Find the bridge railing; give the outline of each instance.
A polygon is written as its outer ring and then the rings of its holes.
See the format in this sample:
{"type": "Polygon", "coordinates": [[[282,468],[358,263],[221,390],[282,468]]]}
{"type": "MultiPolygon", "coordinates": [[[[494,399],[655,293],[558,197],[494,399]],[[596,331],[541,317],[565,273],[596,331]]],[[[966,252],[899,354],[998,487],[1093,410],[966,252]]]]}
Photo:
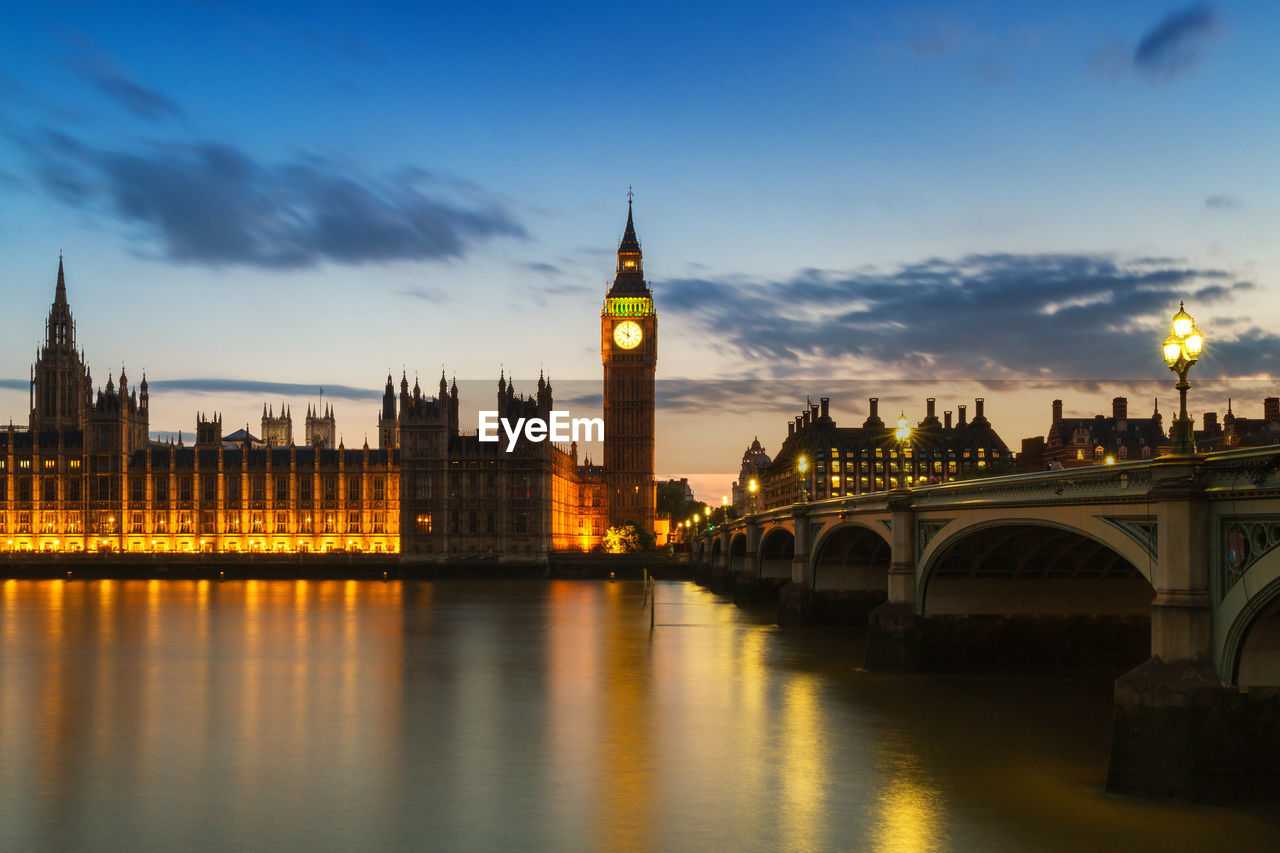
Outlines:
{"type": "MultiPolygon", "coordinates": [[[[1063,501],[1106,499],[1131,500],[1145,495],[1151,486],[1153,467],[1169,457],[1158,458],[970,479],[915,487],[910,490],[912,506],[921,509],[974,501],[1011,502],[1044,500],[1063,501]]],[[[1220,451],[1199,457],[1198,474],[1209,493],[1280,486],[1280,444],[1220,451]]],[[[878,512],[887,509],[891,492],[881,491],[812,501],[803,504],[811,514],[833,511],[878,512]]],[[[797,504],[762,511],[728,523],[729,530],[739,530],[752,520],[767,525],[794,516],[797,504]]]]}

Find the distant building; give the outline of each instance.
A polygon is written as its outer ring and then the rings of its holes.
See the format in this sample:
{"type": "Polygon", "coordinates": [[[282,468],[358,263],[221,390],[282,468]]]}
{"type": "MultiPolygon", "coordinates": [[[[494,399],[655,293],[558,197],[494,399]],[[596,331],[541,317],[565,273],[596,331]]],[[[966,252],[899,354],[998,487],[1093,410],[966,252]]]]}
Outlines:
{"type": "Polygon", "coordinates": [[[1117,462],[1138,459],[1147,459],[1169,452],[1170,442],[1163,428],[1162,417],[1157,408],[1147,418],[1130,418],[1127,409],[1127,397],[1115,397],[1110,418],[1101,414],[1084,418],[1064,418],[1062,400],[1054,400],[1052,404],[1052,420],[1042,454],[1043,467],[1081,467],[1105,463],[1108,457],[1117,462]]]}
{"type": "Polygon", "coordinates": [[[664,485],[668,487],[680,487],[685,502],[691,502],[694,498],[694,494],[687,478],[681,478],[668,480],[664,485]]]}
{"type": "MultiPolygon", "coordinates": [[[[752,497],[749,487],[752,480],[756,480],[759,488],[763,485],[765,472],[772,461],[756,437],[744,453],[738,479],[731,485],[732,504],[739,514],[744,515],[752,511],[752,497]]],[[[762,506],[761,495],[757,492],[757,507],[762,506]]]]}
{"type": "Polygon", "coordinates": [[[788,435],[774,459],[767,465],[758,498],[758,510],[793,504],[800,496],[800,476],[796,469],[799,457],[805,456],[808,466],[805,494],[811,500],[891,490],[898,487],[949,481],[986,473],[986,469],[997,464],[1012,465],[1013,455],[985,418],[983,398],[975,400],[975,418],[966,421],[966,405],[958,406],[958,419],[953,426],[951,412],[947,410],[943,423],[936,418],[934,397],[926,400],[926,417],[916,425],[900,457],[895,423],[886,425],[878,415],[878,398],[869,398],[869,414],[861,427],[838,427],[829,412],[829,398],[823,397],[818,405],[812,405],[788,424],[788,435]]]}
{"type": "Polygon", "coordinates": [[[1016,463],[1016,468],[1019,473],[1025,473],[1043,470],[1049,466],[1045,461],[1044,456],[1046,443],[1044,436],[1034,436],[1021,439],[1021,449],[1017,456],[1016,463]]]}
{"type": "Polygon", "coordinates": [[[1240,418],[1233,413],[1229,399],[1227,412],[1219,424],[1217,412],[1206,412],[1203,417],[1203,429],[1194,432],[1198,452],[1205,452],[1243,447],[1258,447],[1280,443],[1280,397],[1268,397],[1263,399],[1263,418],[1240,418]]]}

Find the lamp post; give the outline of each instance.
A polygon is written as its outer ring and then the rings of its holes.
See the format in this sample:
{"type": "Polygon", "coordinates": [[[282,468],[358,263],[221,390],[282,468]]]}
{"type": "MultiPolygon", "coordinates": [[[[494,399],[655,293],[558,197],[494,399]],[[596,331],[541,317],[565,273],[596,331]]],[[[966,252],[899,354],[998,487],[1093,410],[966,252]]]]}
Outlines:
{"type": "Polygon", "coordinates": [[[1192,423],[1186,409],[1187,393],[1190,387],[1187,377],[1190,367],[1195,364],[1203,349],[1204,337],[1195,329],[1194,319],[1186,313],[1182,301],[1179,310],[1173,317],[1170,335],[1163,344],[1163,355],[1168,367],[1178,375],[1179,380],[1175,387],[1180,392],[1180,413],[1171,426],[1171,454],[1176,455],[1192,455],[1195,451],[1192,423]]]}
{"type": "Polygon", "coordinates": [[[905,412],[901,411],[898,420],[898,425],[894,435],[898,443],[898,453],[899,469],[898,488],[905,488],[905,448],[909,443],[911,435],[911,429],[905,416],[905,412]]]}
{"type": "Polygon", "coordinates": [[[753,515],[757,513],[756,496],[759,486],[757,478],[751,478],[748,485],[748,489],[751,496],[751,510],[753,515]]]}
{"type": "Polygon", "coordinates": [[[799,457],[797,464],[797,470],[799,475],[800,495],[799,502],[803,503],[807,502],[807,475],[808,465],[807,458],[803,455],[799,457]]]}

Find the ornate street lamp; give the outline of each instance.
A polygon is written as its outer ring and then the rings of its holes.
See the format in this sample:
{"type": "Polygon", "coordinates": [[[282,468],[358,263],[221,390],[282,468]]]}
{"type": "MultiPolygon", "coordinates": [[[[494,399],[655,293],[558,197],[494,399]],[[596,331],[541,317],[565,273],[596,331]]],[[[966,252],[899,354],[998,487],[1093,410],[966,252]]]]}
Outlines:
{"type": "Polygon", "coordinates": [[[905,481],[905,448],[909,443],[912,431],[905,416],[905,412],[901,411],[898,420],[898,425],[894,435],[898,443],[899,478],[898,483],[899,488],[906,488],[905,481]]]}
{"type": "Polygon", "coordinates": [[[799,457],[797,464],[797,470],[799,475],[800,491],[799,503],[803,503],[807,502],[807,475],[808,465],[807,458],[803,455],[799,457]]]}
{"type": "Polygon", "coordinates": [[[748,489],[751,496],[752,508],[752,515],[756,514],[757,510],[756,503],[756,496],[759,486],[757,479],[751,478],[748,485],[748,489]]]}
{"type": "Polygon", "coordinates": [[[1195,453],[1192,423],[1186,409],[1187,393],[1190,387],[1187,377],[1190,367],[1195,364],[1203,349],[1204,339],[1195,327],[1194,319],[1186,313],[1180,301],[1180,310],[1173,316],[1171,333],[1163,345],[1163,355],[1168,367],[1178,375],[1179,380],[1175,387],[1180,392],[1180,411],[1171,428],[1171,453],[1175,455],[1190,455],[1195,453]]]}

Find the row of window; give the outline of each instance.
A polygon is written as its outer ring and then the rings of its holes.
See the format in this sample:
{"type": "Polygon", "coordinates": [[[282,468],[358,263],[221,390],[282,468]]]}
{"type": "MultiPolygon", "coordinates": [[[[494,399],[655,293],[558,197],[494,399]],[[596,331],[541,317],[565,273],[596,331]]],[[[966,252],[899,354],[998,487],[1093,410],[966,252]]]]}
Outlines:
{"type": "MultiPolygon", "coordinates": [[[[1093,450],[1093,460],[1099,462],[1104,461],[1106,454],[1105,449],[1101,446],[1096,446],[1093,450]]],[[[1121,445],[1116,452],[1116,458],[1119,460],[1127,460],[1129,457],[1129,451],[1127,447],[1121,445]]],[[[1151,447],[1144,445],[1141,449],[1141,458],[1146,459],[1151,458],[1152,452],[1151,447]]],[[[1081,461],[1086,460],[1086,450],[1080,447],[1076,452],[1076,460],[1081,461]]]]}
{"type": "MultiPolygon", "coordinates": [[[[484,514],[482,532],[480,515],[474,510],[464,514],[459,511],[451,511],[448,516],[448,533],[480,533],[495,534],[497,530],[497,518],[495,513],[491,512],[484,514]]],[[[429,534],[433,532],[433,514],[429,512],[417,513],[415,521],[415,528],[418,533],[429,534]]],[[[529,532],[529,512],[517,512],[512,515],[512,533],[523,534],[529,532]]]]}
{"type": "MultiPolygon", "coordinates": [[[[58,482],[65,482],[64,500],[77,501],[81,499],[81,478],[62,478],[49,476],[39,478],[41,500],[52,503],[58,499],[58,482]]],[[[89,477],[89,495],[92,500],[120,500],[120,478],[107,475],[89,477]]],[[[340,491],[337,475],[326,475],[321,479],[319,491],[324,501],[337,502],[340,491]]],[[[211,502],[218,500],[217,475],[199,475],[200,492],[202,501],[211,502]]],[[[253,502],[266,502],[267,482],[265,476],[254,476],[249,480],[248,497],[253,502]]],[[[139,503],[146,501],[147,480],[143,476],[131,476],[129,480],[129,500],[139,503]]],[[[225,500],[229,503],[239,503],[244,495],[241,478],[225,477],[225,500]]],[[[152,478],[153,500],[158,503],[167,503],[170,496],[170,482],[168,477],[152,478]]],[[[353,504],[366,497],[362,478],[352,478],[347,481],[344,497],[353,504]]],[[[272,493],[276,503],[289,503],[289,478],[281,476],[274,478],[272,493]]],[[[316,490],[310,476],[298,479],[298,501],[311,503],[315,498],[316,490]]],[[[178,500],[184,502],[192,501],[193,475],[179,475],[177,483],[178,500]]],[[[21,477],[16,480],[16,498],[21,501],[32,501],[33,477],[21,477]]],[[[376,504],[386,499],[386,484],[383,475],[371,478],[370,498],[376,504]]],[[[7,480],[0,478],[0,500],[7,499],[7,480]]]]}
{"type": "MultiPolygon", "coordinates": [[[[903,449],[902,455],[909,459],[913,458],[947,460],[952,459],[987,459],[996,460],[1012,456],[1012,452],[991,448],[981,447],[974,449],[966,449],[958,452],[954,449],[931,449],[927,447],[908,447],[903,449]]],[[[823,464],[828,458],[835,464],[842,458],[851,461],[859,458],[898,459],[899,453],[897,448],[882,448],[842,451],[838,448],[831,448],[828,457],[818,453],[815,464],[823,464]]]]}
{"type": "MultiPolygon", "coordinates": [[[[226,515],[222,523],[222,532],[231,533],[339,533],[364,533],[364,521],[360,512],[328,513],[315,516],[304,516],[291,524],[288,512],[278,511],[271,517],[259,512],[251,513],[247,522],[238,514],[226,515]]],[[[153,513],[148,529],[146,513],[138,511],[128,513],[127,522],[111,511],[97,511],[89,515],[89,533],[112,534],[121,533],[121,523],[126,523],[128,533],[147,533],[160,534],[197,532],[193,526],[196,514],[188,511],[179,512],[172,523],[167,513],[153,513]]],[[[52,512],[40,513],[38,519],[33,519],[34,512],[23,511],[16,514],[15,533],[80,534],[85,532],[78,512],[67,516],[59,523],[59,514],[52,512]]],[[[219,533],[218,513],[206,511],[199,513],[198,533],[219,533]]],[[[387,531],[387,516],[383,513],[372,513],[368,520],[369,532],[379,534],[387,531]]],[[[0,533],[6,532],[6,518],[0,512],[0,533]]]]}

